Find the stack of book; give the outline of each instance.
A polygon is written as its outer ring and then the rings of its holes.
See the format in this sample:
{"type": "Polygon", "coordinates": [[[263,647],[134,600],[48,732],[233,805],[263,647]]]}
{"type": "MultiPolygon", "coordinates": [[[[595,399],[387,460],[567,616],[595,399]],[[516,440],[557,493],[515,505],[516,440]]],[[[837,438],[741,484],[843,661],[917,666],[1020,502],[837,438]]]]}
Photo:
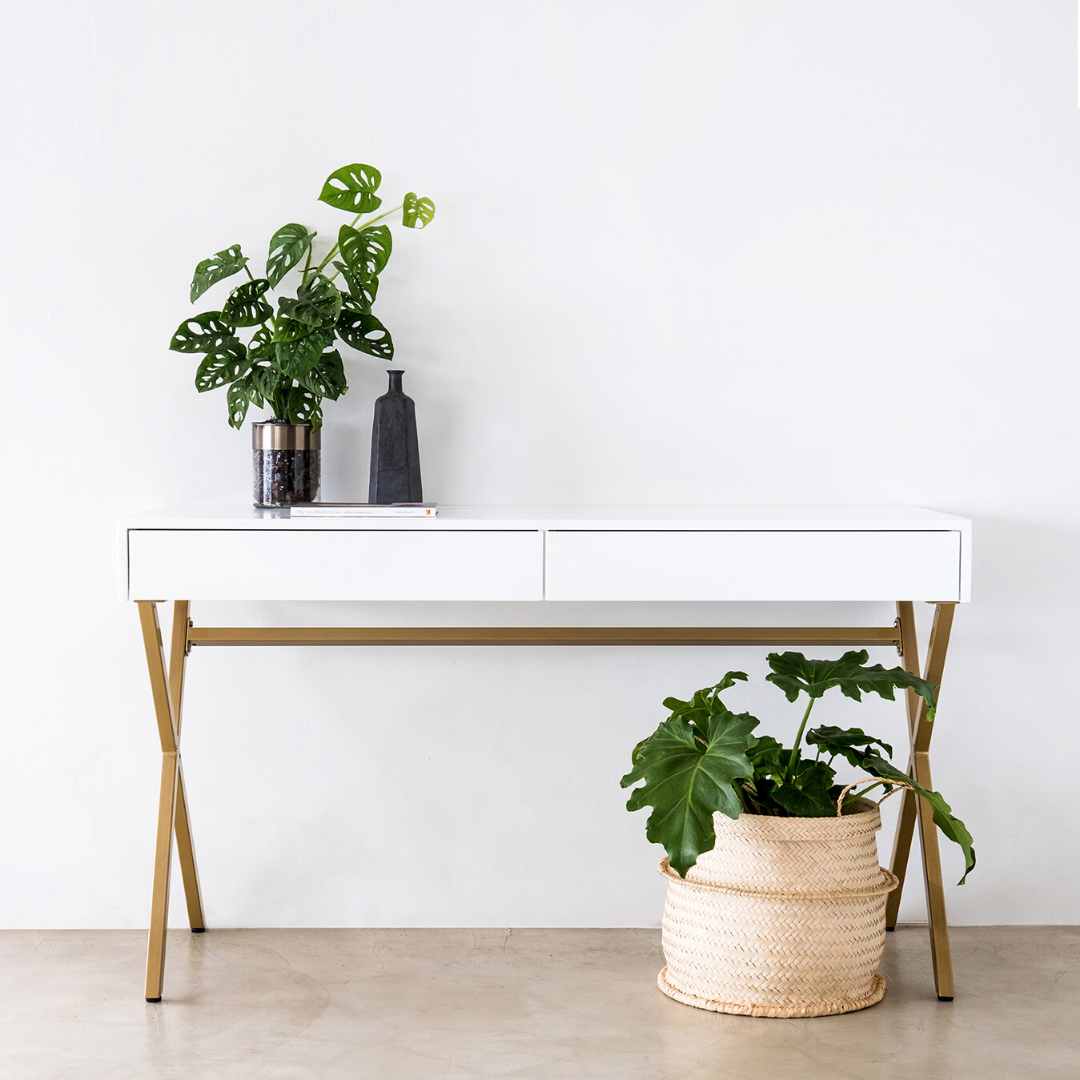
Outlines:
{"type": "Polygon", "coordinates": [[[321,502],[313,503],[292,504],[290,511],[290,518],[356,518],[389,517],[430,518],[437,515],[437,503],[396,503],[386,504],[321,502]]]}

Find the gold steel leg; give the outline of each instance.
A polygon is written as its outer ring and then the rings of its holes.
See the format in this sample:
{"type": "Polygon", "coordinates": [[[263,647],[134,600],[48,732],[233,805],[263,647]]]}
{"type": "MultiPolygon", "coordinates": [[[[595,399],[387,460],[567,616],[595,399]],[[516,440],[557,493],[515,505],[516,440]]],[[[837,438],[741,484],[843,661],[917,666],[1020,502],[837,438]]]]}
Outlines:
{"type": "MultiPolygon", "coordinates": [[[[886,907],[886,926],[889,931],[895,929],[902,895],[914,832],[917,811],[916,800],[913,792],[905,790],[902,794],[890,868],[899,881],[898,887],[889,894],[886,907]]],[[[909,601],[897,602],[897,613],[900,626],[902,646],[901,661],[904,670],[916,675],[921,674],[913,603],[909,601]]],[[[908,690],[905,695],[908,715],[909,747],[913,739],[918,721],[918,703],[920,699],[914,691],[908,690]]],[[[909,759],[909,775],[913,775],[912,764],[909,759]]]]}
{"type": "MultiPolygon", "coordinates": [[[[937,829],[932,817],[932,807],[909,791],[905,790],[895,837],[891,868],[900,881],[899,887],[890,894],[886,908],[886,925],[889,930],[895,927],[914,829],[917,819],[922,854],[935,985],[939,999],[949,1001],[955,996],[937,829]]],[[[907,700],[911,751],[908,772],[921,786],[933,791],[928,749],[935,724],[925,723],[926,703],[911,691],[907,691],[907,700]]],[[[940,689],[944,665],[956,604],[942,603],[936,606],[924,677],[940,689]]],[[[897,606],[902,632],[904,669],[914,673],[918,672],[918,654],[915,633],[913,604],[901,601],[897,606]]]]}
{"type": "MultiPolygon", "coordinates": [[[[190,928],[194,932],[202,933],[205,927],[197,867],[193,845],[182,765],[178,761],[175,821],[175,833],[190,928]]],[[[176,601],[174,607],[169,667],[170,697],[178,738],[182,727],[182,702],[188,647],[189,601],[176,601]]]]}
{"type": "MultiPolygon", "coordinates": [[[[924,800],[918,799],[918,822],[923,861],[932,954],[937,994],[940,1000],[953,1000],[954,987],[937,829],[932,819],[932,807],[924,800]]],[[[936,608],[926,662],[925,679],[940,688],[942,676],[955,610],[954,603],[939,603],[936,608]]],[[[925,723],[926,704],[920,698],[919,721],[913,734],[913,761],[914,775],[919,784],[933,791],[928,749],[935,724],[925,723]]]]}
{"type": "Polygon", "coordinates": [[[145,995],[147,1002],[161,1001],[163,985],[172,849],[171,845],[177,795],[178,757],[176,753],[164,753],[163,757],[159,803],[150,926],[148,942],[145,995]]]}

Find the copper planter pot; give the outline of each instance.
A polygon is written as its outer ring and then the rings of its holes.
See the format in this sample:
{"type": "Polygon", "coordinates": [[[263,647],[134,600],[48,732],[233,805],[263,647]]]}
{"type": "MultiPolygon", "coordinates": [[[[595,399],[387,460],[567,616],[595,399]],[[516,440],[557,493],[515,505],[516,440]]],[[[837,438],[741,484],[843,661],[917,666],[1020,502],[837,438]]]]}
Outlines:
{"type": "Polygon", "coordinates": [[[295,425],[282,421],[273,420],[252,424],[253,472],[253,497],[255,507],[278,507],[318,501],[321,481],[321,433],[307,424],[295,425]]]}

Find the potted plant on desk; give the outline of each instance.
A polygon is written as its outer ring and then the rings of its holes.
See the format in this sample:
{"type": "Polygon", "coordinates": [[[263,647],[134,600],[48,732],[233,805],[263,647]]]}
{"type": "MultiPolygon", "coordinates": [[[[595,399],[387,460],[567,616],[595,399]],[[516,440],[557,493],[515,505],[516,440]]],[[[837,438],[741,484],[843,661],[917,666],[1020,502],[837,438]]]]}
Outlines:
{"type": "Polygon", "coordinates": [[[885,938],[885,899],[898,880],[879,866],[875,835],[881,824],[878,805],[837,784],[833,761],[844,758],[888,792],[907,785],[931,805],[935,824],[965,852],[965,878],[976,863],[970,835],[939,794],[926,790],[890,763],[891,747],[857,728],[806,727],[816,700],[833,687],[858,702],[865,691],[893,700],[895,688],[909,689],[925,699],[932,719],[936,687],[900,668],[867,667],[867,652],[847,652],[838,660],[809,660],[799,653],[769,654],[769,680],[793,702],[804,693],[809,700],[792,749],[769,736],[755,736],[756,717],[730,712],[720,695],[747,675],[729,671],[717,685],[699,691],[688,701],[665,699],[670,716],[632,751],[633,768],[621,781],[623,788],[645,781],[631,793],[627,809],[653,808],[645,829],[649,840],[663,845],[668,852],[659,869],[670,880],[663,922],[663,946],[667,964],[657,979],[661,990],[676,1000],[709,1010],[760,1016],[817,1016],[858,1010],[881,1000],[886,984],[877,969],[885,938]]]}
{"type": "Polygon", "coordinates": [[[227,386],[228,423],[240,430],[250,405],[271,410],[271,419],[253,425],[254,502],[258,507],[315,501],[320,485],[320,434],[323,399],[337,400],[349,388],[336,341],[387,362],[395,351],[390,333],[372,312],[381,274],[392,252],[392,234],[385,220],[400,211],[402,226],[423,229],[434,217],[433,201],[408,192],[395,208],[379,213],[381,172],[366,164],[351,164],[331,173],[318,199],[354,216],[338,230],[337,240],[314,266],[312,242],[317,234],[298,222],[284,225],[271,237],[263,276],[255,278],[238,243],[197,264],[189,292],[192,303],[219,282],[243,271],[248,280],[233,288],[219,310],[209,310],[183,321],[170,341],[170,350],[203,355],[194,379],[199,393],[227,386]],[[295,294],[278,296],[276,309],[269,298],[294,270],[295,294]],[[246,342],[239,334],[253,329],[246,342]]]}

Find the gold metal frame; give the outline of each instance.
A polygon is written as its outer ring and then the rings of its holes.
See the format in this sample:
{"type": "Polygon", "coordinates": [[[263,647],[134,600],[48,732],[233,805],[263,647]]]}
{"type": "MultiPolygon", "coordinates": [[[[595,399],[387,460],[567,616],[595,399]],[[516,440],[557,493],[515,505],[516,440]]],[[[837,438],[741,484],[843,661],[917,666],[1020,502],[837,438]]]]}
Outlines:
{"type": "MultiPolygon", "coordinates": [[[[750,646],[755,645],[896,646],[906,670],[918,673],[919,659],[912,601],[898,601],[896,622],[890,627],[490,627],[327,628],[323,627],[265,628],[231,627],[197,628],[191,623],[188,601],[175,601],[169,661],[166,665],[156,601],[138,601],[138,606],[162,753],[162,763],[145,990],[146,1001],[161,1001],[165,957],[172,836],[176,839],[191,931],[202,932],[205,926],[179,748],[186,659],[193,646],[297,646],[301,645],[428,646],[750,646]]],[[[887,929],[895,926],[915,826],[917,820],[923,859],[935,983],[940,1000],[952,1000],[954,992],[937,832],[929,805],[905,790],[890,868],[901,884],[889,897],[886,915],[887,929]]],[[[934,725],[926,723],[926,703],[910,690],[906,696],[910,742],[909,774],[925,787],[932,788],[928,750],[934,725]]],[[[937,603],[924,677],[939,687],[956,604],[937,603]]]]}

